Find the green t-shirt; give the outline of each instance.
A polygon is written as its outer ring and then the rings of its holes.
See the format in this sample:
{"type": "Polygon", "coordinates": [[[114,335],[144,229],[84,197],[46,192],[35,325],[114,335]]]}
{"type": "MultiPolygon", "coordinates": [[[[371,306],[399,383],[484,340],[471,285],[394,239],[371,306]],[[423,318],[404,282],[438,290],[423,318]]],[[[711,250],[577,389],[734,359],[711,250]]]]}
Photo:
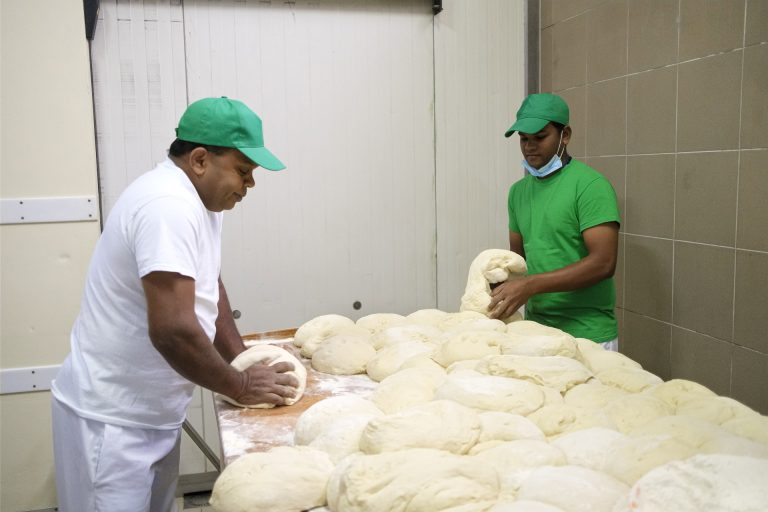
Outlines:
{"type": "MultiPolygon", "coordinates": [[[[615,192],[608,180],[598,172],[580,161],[571,159],[565,167],[549,178],[542,179],[529,175],[511,186],[508,198],[509,230],[522,236],[529,274],[538,274],[560,269],[585,257],[588,253],[582,234],[583,230],[608,222],[621,222],[615,192]]],[[[615,316],[615,291],[613,277],[588,287],[573,291],[540,294],[532,297],[526,305],[526,318],[540,323],[558,328],[576,337],[586,338],[598,342],[609,341],[617,338],[617,324],[615,316]]]]}

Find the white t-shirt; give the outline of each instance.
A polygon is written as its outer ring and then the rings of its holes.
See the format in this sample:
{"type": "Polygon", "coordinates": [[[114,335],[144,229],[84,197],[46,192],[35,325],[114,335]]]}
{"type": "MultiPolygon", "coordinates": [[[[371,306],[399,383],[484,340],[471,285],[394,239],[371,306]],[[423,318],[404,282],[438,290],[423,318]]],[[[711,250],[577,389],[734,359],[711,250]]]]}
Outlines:
{"type": "Polygon", "coordinates": [[[108,423],[140,428],[175,429],[181,425],[195,386],[171,368],[152,344],[148,334],[147,308],[141,278],[154,271],[176,272],[195,279],[195,310],[199,323],[209,338],[213,341],[218,308],[222,214],[207,211],[190,180],[171,160],[167,159],[153,170],[141,176],[122,193],[109,216],[90,263],[80,312],[71,332],[71,352],[52,385],[53,395],[83,417],[108,423]]]}

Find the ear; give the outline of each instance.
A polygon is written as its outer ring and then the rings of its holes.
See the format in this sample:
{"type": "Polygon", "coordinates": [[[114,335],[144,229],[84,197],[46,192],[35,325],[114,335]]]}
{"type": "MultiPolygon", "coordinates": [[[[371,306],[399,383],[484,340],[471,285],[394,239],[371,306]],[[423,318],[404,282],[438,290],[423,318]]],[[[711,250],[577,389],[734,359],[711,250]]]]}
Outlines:
{"type": "Polygon", "coordinates": [[[190,168],[195,176],[201,177],[205,174],[209,155],[207,150],[202,147],[197,147],[191,151],[188,156],[188,160],[190,168]]]}
{"type": "Polygon", "coordinates": [[[562,141],[563,145],[567,145],[569,143],[572,133],[572,131],[570,125],[568,125],[563,128],[562,141]]]}

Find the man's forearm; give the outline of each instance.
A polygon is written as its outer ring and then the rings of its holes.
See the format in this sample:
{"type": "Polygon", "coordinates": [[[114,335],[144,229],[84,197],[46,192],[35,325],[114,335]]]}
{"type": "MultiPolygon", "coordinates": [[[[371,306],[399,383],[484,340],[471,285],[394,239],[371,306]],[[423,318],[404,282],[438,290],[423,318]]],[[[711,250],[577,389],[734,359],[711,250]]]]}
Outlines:
{"type": "Polygon", "coordinates": [[[526,276],[524,279],[528,280],[527,288],[531,295],[546,293],[573,291],[591,286],[613,275],[616,263],[592,257],[589,255],[575,263],[554,271],[526,276]]]}
{"type": "Polygon", "coordinates": [[[216,334],[214,340],[214,346],[219,353],[227,362],[231,362],[234,358],[246,348],[244,345],[240,334],[235,323],[228,297],[223,282],[219,278],[219,290],[218,313],[216,324],[216,334]]]}

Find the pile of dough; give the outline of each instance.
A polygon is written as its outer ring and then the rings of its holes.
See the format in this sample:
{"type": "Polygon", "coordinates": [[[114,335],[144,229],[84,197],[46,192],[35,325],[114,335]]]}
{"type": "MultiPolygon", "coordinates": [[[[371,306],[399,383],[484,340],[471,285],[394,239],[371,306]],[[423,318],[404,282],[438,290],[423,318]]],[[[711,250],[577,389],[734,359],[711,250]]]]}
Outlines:
{"type": "Polygon", "coordinates": [[[447,313],[445,317],[443,317],[437,327],[444,331],[451,331],[455,329],[461,329],[462,325],[477,320],[487,319],[486,315],[482,313],[474,311],[462,311],[457,313],[447,313]]]}
{"type": "Polygon", "coordinates": [[[534,423],[525,417],[521,415],[495,411],[486,411],[479,414],[481,425],[481,431],[478,440],[478,444],[494,440],[503,441],[510,441],[522,439],[544,440],[545,436],[539,427],[534,423]]]}
{"type": "Polygon", "coordinates": [[[299,416],[294,431],[294,442],[298,445],[308,445],[321,434],[326,425],[341,416],[357,414],[370,415],[374,417],[383,416],[383,412],[371,401],[354,395],[343,395],[330,397],[315,403],[299,416]]]}
{"type": "Polygon", "coordinates": [[[581,354],[581,359],[587,368],[595,374],[614,367],[620,367],[641,368],[640,364],[621,353],[605,350],[588,350],[581,354]]]}
{"type": "Polygon", "coordinates": [[[490,284],[501,283],[511,278],[520,277],[526,274],[527,268],[524,258],[514,252],[500,249],[487,249],[476,256],[470,266],[465,291],[461,299],[460,311],[473,311],[488,314],[488,306],[491,301],[491,289],[490,284]]]}
{"type": "Polygon", "coordinates": [[[644,392],[652,395],[664,401],[676,412],[679,405],[692,399],[710,396],[716,396],[716,394],[704,386],[695,382],[683,379],[674,379],[660,383],[645,390],[644,392]]]}
{"type": "Polygon", "coordinates": [[[390,345],[402,342],[430,342],[438,340],[444,333],[436,327],[429,325],[410,325],[400,325],[384,329],[377,334],[373,339],[373,345],[377,350],[390,345]]]}
{"type": "Polygon", "coordinates": [[[515,379],[485,375],[472,371],[454,372],[435,390],[435,398],[452,400],[468,407],[490,411],[500,411],[517,414],[526,415],[540,408],[544,402],[544,394],[538,386],[527,381],[515,379]]]}
{"type": "Polygon", "coordinates": [[[629,490],[628,486],[607,474],[579,466],[566,465],[535,468],[522,483],[518,492],[518,499],[540,501],[554,505],[568,512],[611,512],[615,504],[624,498],[629,490]]]}
{"type": "Polygon", "coordinates": [[[449,313],[438,309],[420,309],[406,316],[407,319],[410,323],[420,325],[437,326],[449,316],[449,313]]]}
{"type": "Polygon", "coordinates": [[[493,468],[477,462],[474,458],[456,455],[441,450],[411,449],[372,455],[356,456],[345,460],[346,469],[338,475],[338,482],[333,482],[337,475],[332,476],[333,495],[329,501],[332,511],[355,512],[428,512],[443,511],[462,504],[495,501],[498,495],[498,476],[493,468]]]}
{"type": "Polygon", "coordinates": [[[762,444],[768,446],[768,417],[755,414],[754,416],[736,418],[723,423],[721,427],[731,433],[751,440],[762,444]]]}
{"type": "MultiPolygon", "coordinates": [[[[294,356],[289,352],[279,347],[271,345],[255,345],[242,352],[232,361],[231,365],[239,371],[242,371],[256,364],[268,365],[272,366],[278,363],[283,362],[291,363],[295,367],[293,371],[285,372],[289,375],[292,375],[297,381],[299,385],[296,389],[296,396],[285,400],[286,405],[292,405],[300,400],[306,388],[307,376],[307,371],[303,364],[294,356]]],[[[231,398],[224,395],[220,395],[223,399],[232,404],[240,407],[255,408],[274,408],[274,404],[265,403],[252,405],[244,405],[231,398]]]]}
{"type": "Polygon", "coordinates": [[[755,512],[765,511],[768,507],[768,461],[750,457],[719,455],[696,455],[686,460],[671,462],[649,472],[634,484],[622,505],[616,507],[615,512],[698,512],[706,510],[716,511],[755,512]]]}
{"type": "Polygon", "coordinates": [[[631,394],[615,400],[606,405],[603,410],[613,421],[620,432],[628,433],[658,418],[672,414],[671,407],[661,400],[651,395],[637,394],[631,394]]]}
{"type": "Polygon", "coordinates": [[[293,512],[309,509],[326,504],[326,485],[334,466],[326,453],[307,447],[276,447],[267,452],[251,453],[242,456],[226,467],[216,480],[211,494],[210,503],[215,512],[293,512]]]}
{"type": "Polygon", "coordinates": [[[358,326],[350,319],[342,315],[330,314],[316,317],[301,325],[295,333],[293,342],[295,346],[300,347],[301,354],[305,357],[310,358],[321,344],[328,339],[334,336],[341,334],[363,337],[369,337],[370,333],[368,330],[358,326]]]}
{"type": "Polygon", "coordinates": [[[627,437],[612,444],[611,450],[603,468],[605,472],[630,485],[634,484],[639,478],[654,468],[674,460],[683,460],[695,454],[696,450],[689,444],[675,437],[668,435],[647,435],[649,436],[627,437]]]}
{"type": "Polygon", "coordinates": [[[372,345],[369,337],[365,337],[341,334],[333,336],[322,343],[312,356],[312,367],[320,372],[339,375],[352,375],[366,372],[367,362],[376,355],[376,351],[372,345]]]}
{"type": "Polygon", "coordinates": [[[560,356],[572,358],[576,357],[579,352],[573,337],[566,334],[557,336],[537,335],[521,335],[508,333],[509,340],[501,345],[501,354],[533,356],[560,356]]]}
{"type": "MultiPolygon", "coordinates": [[[[437,363],[444,367],[448,367],[452,363],[463,360],[476,359],[480,359],[489,355],[498,355],[500,352],[499,347],[492,343],[500,337],[492,334],[484,335],[483,331],[467,331],[451,335],[433,351],[432,357],[437,363]]],[[[500,336],[507,336],[503,334],[500,336]]]]}
{"type": "Polygon", "coordinates": [[[404,325],[409,323],[405,316],[393,313],[375,313],[359,318],[356,322],[357,326],[365,328],[373,335],[375,335],[384,330],[390,327],[404,325]]]}
{"type": "Polygon", "coordinates": [[[394,414],[376,418],[370,421],[363,432],[360,442],[360,448],[364,453],[371,454],[415,448],[432,448],[465,455],[476,442],[480,433],[480,421],[477,413],[472,409],[449,400],[436,400],[425,404],[417,405],[394,414]]]}
{"type": "Polygon", "coordinates": [[[504,442],[473,454],[476,460],[485,465],[489,465],[496,469],[498,473],[502,474],[514,469],[544,466],[554,466],[566,464],[566,456],[559,448],[541,440],[524,439],[504,442]]]}
{"type": "Polygon", "coordinates": [[[592,377],[592,373],[578,361],[570,358],[559,356],[544,356],[540,357],[532,356],[501,355],[497,356],[489,356],[482,359],[476,368],[479,372],[491,375],[510,377],[527,380],[536,384],[547,386],[555,389],[562,393],[574,386],[584,382],[592,377]]]}
{"type": "Polygon", "coordinates": [[[604,407],[609,403],[628,395],[627,391],[614,387],[605,385],[597,381],[592,381],[575,386],[566,392],[564,398],[565,403],[571,405],[579,407],[595,409],[600,409],[604,407]]]}
{"type": "Polygon", "coordinates": [[[431,353],[435,347],[432,343],[408,342],[401,342],[385,347],[378,351],[376,355],[368,361],[366,371],[369,377],[378,382],[396,372],[404,362],[414,356],[426,353],[431,353]]]}
{"type": "Polygon", "coordinates": [[[641,368],[635,368],[623,366],[607,368],[594,376],[603,384],[619,388],[631,393],[637,393],[651,387],[663,382],[661,378],[641,368]]]}
{"type": "Polygon", "coordinates": [[[611,453],[612,444],[619,440],[626,439],[625,435],[614,430],[601,427],[593,427],[565,434],[551,441],[552,445],[562,450],[566,457],[568,464],[581,466],[596,470],[602,470],[611,453]]]}
{"type": "Polygon", "coordinates": [[[717,424],[721,424],[734,419],[759,415],[747,406],[729,397],[719,396],[708,396],[706,397],[693,398],[677,406],[677,414],[693,417],[708,421],[717,424]]]}
{"type": "Polygon", "coordinates": [[[487,318],[473,318],[462,321],[450,326],[446,326],[445,332],[450,333],[457,333],[467,331],[491,331],[505,333],[506,331],[506,325],[502,320],[487,318]]]}
{"type": "Polygon", "coordinates": [[[345,413],[323,425],[322,429],[316,437],[309,443],[310,447],[326,452],[334,464],[351,454],[359,452],[359,444],[362,433],[368,422],[379,415],[367,413],[361,413],[353,414],[345,413]]]}
{"type": "Polygon", "coordinates": [[[560,405],[547,405],[528,415],[529,419],[537,425],[547,437],[554,437],[569,432],[594,427],[602,427],[612,429],[617,428],[609,416],[602,410],[585,409],[564,404],[560,405]]]}
{"type": "Polygon", "coordinates": [[[445,371],[439,368],[413,368],[400,370],[382,380],[373,392],[370,398],[381,410],[388,414],[396,413],[409,407],[431,401],[435,395],[435,389],[447,379],[445,371]]]}

